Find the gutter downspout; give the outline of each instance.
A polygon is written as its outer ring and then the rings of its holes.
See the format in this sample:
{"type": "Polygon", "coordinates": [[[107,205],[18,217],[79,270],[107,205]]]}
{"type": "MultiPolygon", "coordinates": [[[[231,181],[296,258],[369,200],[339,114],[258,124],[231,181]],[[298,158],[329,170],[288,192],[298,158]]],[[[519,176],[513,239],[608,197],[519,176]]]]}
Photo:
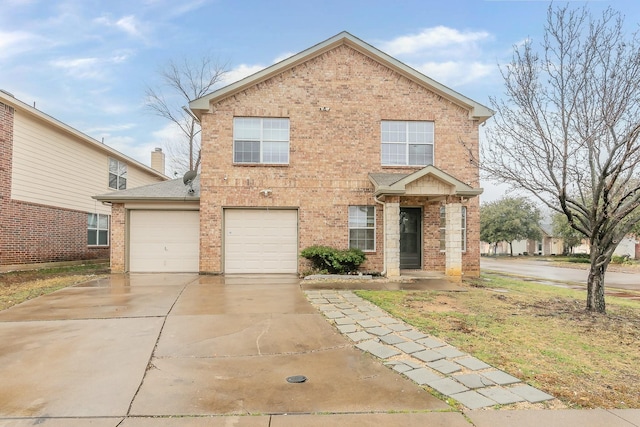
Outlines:
{"type": "Polygon", "coordinates": [[[383,270],[380,274],[382,275],[380,276],[386,276],[386,272],[387,268],[386,267],[387,261],[386,259],[387,255],[386,250],[387,252],[386,243],[386,205],[385,203],[378,200],[377,196],[374,196],[374,201],[379,204],[383,205],[383,242],[384,246],[383,257],[383,270]]]}

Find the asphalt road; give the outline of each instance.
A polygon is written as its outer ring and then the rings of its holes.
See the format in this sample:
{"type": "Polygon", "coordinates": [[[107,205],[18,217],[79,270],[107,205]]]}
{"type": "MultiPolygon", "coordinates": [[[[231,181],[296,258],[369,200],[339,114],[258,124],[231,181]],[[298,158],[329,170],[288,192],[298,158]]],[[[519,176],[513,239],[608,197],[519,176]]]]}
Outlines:
{"type": "MultiPolygon", "coordinates": [[[[550,262],[542,259],[523,260],[521,259],[498,259],[483,257],[481,259],[481,269],[484,271],[492,271],[514,275],[536,278],[544,280],[580,285],[586,285],[588,273],[587,269],[566,268],[553,266],[550,262]]],[[[640,291],[640,273],[625,273],[608,271],[605,276],[605,284],[607,288],[613,288],[640,291]]]]}

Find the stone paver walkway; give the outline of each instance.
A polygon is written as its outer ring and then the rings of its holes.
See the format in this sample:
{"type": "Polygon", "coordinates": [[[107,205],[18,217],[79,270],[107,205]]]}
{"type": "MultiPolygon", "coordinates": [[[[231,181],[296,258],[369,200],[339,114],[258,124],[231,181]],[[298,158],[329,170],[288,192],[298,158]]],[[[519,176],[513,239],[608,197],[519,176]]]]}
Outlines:
{"type": "Polygon", "coordinates": [[[336,326],[339,331],[351,339],[358,348],[382,359],[385,364],[422,386],[428,386],[472,409],[524,402],[535,403],[553,399],[552,396],[522,382],[518,379],[483,362],[465,353],[437,338],[426,335],[390,315],[371,303],[360,298],[350,291],[330,290],[305,290],[308,300],[323,313],[326,318],[336,326]]]}

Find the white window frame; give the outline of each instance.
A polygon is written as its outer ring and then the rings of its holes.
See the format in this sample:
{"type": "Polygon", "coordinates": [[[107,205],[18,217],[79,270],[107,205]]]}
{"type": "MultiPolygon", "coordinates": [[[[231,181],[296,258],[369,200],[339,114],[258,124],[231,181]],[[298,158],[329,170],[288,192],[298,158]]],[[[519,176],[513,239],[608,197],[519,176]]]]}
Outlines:
{"type": "MultiPolygon", "coordinates": [[[[440,208],[440,225],[439,229],[440,237],[440,252],[445,252],[446,248],[446,208],[443,204],[440,208]]],[[[467,207],[462,205],[461,210],[461,243],[462,253],[466,252],[467,248],[467,207]]]]}
{"type": "Polygon", "coordinates": [[[234,117],[233,132],[233,164],[263,164],[284,165],[288,165],[290,160],[290,123],[289,118],[273,117],[234,117]],[[257,142],[259,145],[259,161],[238,161],[236,158],[236,147],[238,142],[257,142]],[[282,139],[267,139],[265,136],[265,129],[264,124],[266,120],[276,120],[286,122],[287,126],[286,125],[287,136],[286,140],[282,139]],[[271,161],[267,162],[264,160],[265,154],[265,144],[270,142],[277,143],[287,143],[286,160],[278,162],[271,161]],[[257,138],[239,138],[236,132],[240,125],[239,124],[241,120],[247,120],[245,119],[260,120],[260,136],[257,138]]]}
{"type": "Polygon", "coordinates": [[[348,225],[349,233],[348,237],[349,243],[349,248],[351,249],[355,248],[360,249],[364,252],[376,252],[376,211],[375,206],[365,205],[351,205],[348,209],[348,225]],[[366,248],[366,243],[368,239],[364,241],[365,243],[365,248],[358,247],[356,246],[352,246],[352,241],[351,234],[352,230],[372,230],[373,234],[372,238],[373,246],[372,248],[366,248]],[[360,225],[354,226],[355,218],[352,217],[352,211],[357,213],[357,209],[367,208],[366,218],[366,222],[369,223],[369,211],[373,212],[372,222],[371,226],[367,225],[363,226],[360,225]]]}
{"type": "Polygon", "coordinates": [[[92,213],[88,213],[87,238],[87,245],[91,247],[108,247],[110,239],[110,216],[105,214],[92,213]],[[100,243],[100,231],[106,231],[106,243],[100,243]],[[89,238],[89,233],[95,233],[95,244],[91,244],[89,238]],[[100,219],[106,220],[106,227],[101,225],[100,219]],[[95,217],[95,226],[92,226],[91,218],[95,217]]]}
{"type": "Polygon", "coordinates": [[[109,177],[108,182],[109,188],[117,190],[122,190],[126,189],[127,181],[127,164],[118,160],[113,158],[109,158],[109,177]],[[115,180],[115,184],[112,186],[112,175],[115,180]]]}
{"type": "Polygon", "coordinates": [[[381,135],[381,162],[382,166],[426,166],[434,163],[435,153],[435,121],[408,121],[386,120],[382,120],[380,125],[381,135]],[[410,147],[413,145],[422,145],[431,146],[431,159],[424,164],[420,163],[412,164],[410,161],[410,147]],[[397,146],[404,145],[404,162],[385,162],[384,149],[384,145],[395,145],[397,146]],[[396,141],[391,140],[385,141],[385,133],[384,128],[385,124],[389,124],[404,125],[404,136],[402,140],[396,141]],[[411,124],[424,124],[430,126],[430,130],[424,134],[428,137],[430,135],[430,142],[412,141],[410,127],[411,124]]]}

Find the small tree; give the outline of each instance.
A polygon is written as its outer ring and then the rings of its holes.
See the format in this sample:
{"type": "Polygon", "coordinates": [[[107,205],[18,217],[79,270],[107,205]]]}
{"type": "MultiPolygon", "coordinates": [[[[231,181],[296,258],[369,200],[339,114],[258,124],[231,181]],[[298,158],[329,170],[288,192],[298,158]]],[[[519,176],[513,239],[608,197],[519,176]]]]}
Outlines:
{"type": "Polygon", "coordinates": [[[510,255],[513,256],[513,241],[528,239],[536,240],[542,236],[539,228],[540,214],[537,208],[528,200],[522,197],[517,198],[504,198],[500,200],[483,204],[480,208],[480,240],[492,244],[496,244],[503,241],[508,242],[510,246],[510,255]]]}
{"type": "Polygon", "coordinates": [[[563,239],[563,248],[565,254],[572,254],[574,248],[580,244],[584,236],[579,232],[570,226],[566,216],[562,213],[556,212],[552,217],[552,227],[554,235],[563,239]]]}
{"type": "Polygon", "coordinates": [[[171,61],[158,72],[161,82],[158,88],[147,87],[145,92],[147,108],[155,114],[168,120],[177,126],[183,136],[183,141],[170,141],[166,146],[170,160],[177,172],[185,172],[189,170],[198,170],[201,162],[200,143],[200,123],[190,112],[182,107],[188,107],[189,102],[203,96],[212,91],[213,87],[220,82],[227,72],[227,65],[218,63],[208,56],[204,56],[195,62],[184,57],[180,62],[171,61]]]}
{"type": "Polygon", "coordinates": [[[502,69],[506,95],[501,99],[493,99],[492,104],[497,113],[483,151],[483,169],[495,180],[529,192],[547,207],[566,216],[569,225],[588,239],[591,248],[590,269],[587,280],[587,311],[606,312],[604,285],[606,271],[618,242],[640,221],[640,181],[636,179],[640,171],[640,42],[637,32],[628,37],[623,30],[623,17],[609,8],[598,18],[591,17],[586,8],[571,10],[568,6],[555,9],[549,6],[544,38],[539,54],[530,40],[514,48],[513,60],[502,69]]]}

